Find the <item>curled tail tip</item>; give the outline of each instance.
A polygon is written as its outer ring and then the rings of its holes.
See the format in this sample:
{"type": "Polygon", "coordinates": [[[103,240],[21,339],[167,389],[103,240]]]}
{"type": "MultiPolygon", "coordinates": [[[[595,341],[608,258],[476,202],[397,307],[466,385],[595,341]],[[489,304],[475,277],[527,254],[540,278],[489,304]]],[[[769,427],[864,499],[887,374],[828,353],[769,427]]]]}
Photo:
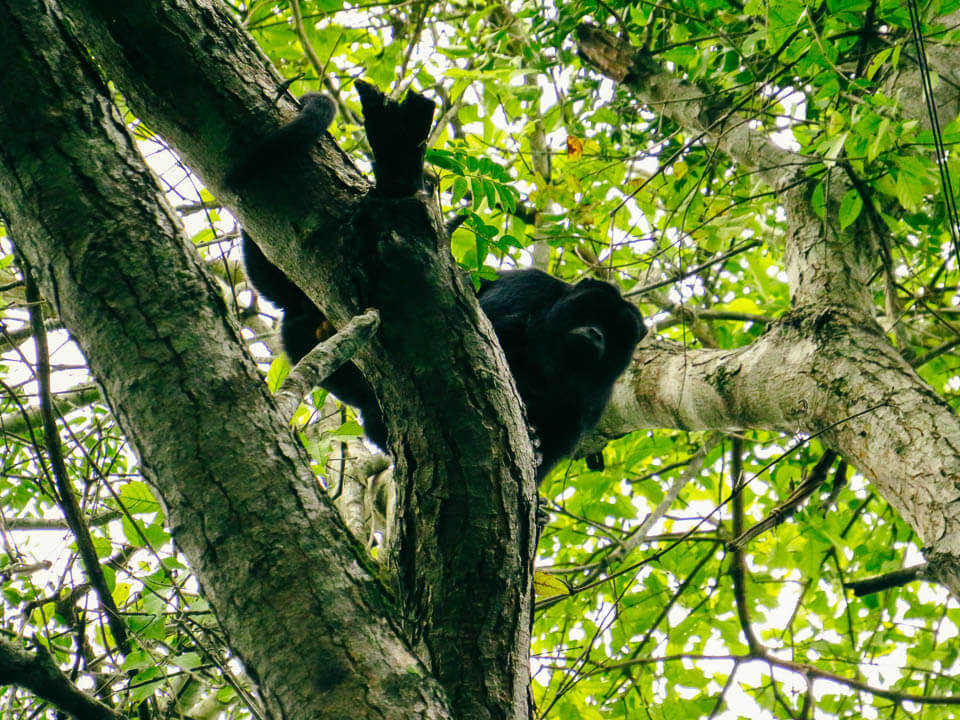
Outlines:
{"type": "Polygon", "coordinates": [[[297,118],[271,132],[254,144],[252,148],[243,153],[240,159],[229,168],[224,177],[224,187],[236,193],[248,183],[276,172],[277,166],[307,152],[310,148],[327,130],[336,114],[337,105],[332,98],[319,93],[307,93],[300,98],[301,108],[297,118]]]}
{"type": "Polygon", "coordinates": [[[323,131],[331,124],[336,114],[337,109],[336,104],[333,99],[326,95],[319,93],[307,93],[300,98],[301,107],[300,116],[305,116],[309,115],[315,122],[317,127],[322,127],[323,131]]]}

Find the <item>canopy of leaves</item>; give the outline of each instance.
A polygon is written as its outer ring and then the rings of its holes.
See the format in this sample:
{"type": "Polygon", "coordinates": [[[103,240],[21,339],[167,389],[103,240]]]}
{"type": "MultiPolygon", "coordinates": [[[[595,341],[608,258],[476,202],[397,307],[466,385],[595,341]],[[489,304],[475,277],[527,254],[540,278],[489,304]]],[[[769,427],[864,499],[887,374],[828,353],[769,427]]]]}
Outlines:
{"type": "MultiPolygon", "coordinates": [[[[583,21],[604,27],[716,103],[806,159],[812,206],[847,228],[863,213],[876,213],[892,241],[877,262],[872,286],[878,320],[898,349],[940,396],[957,408],[958,280],[947,192],[941,187],[930,120],[924,112],[908,7],[898,0],[599,2],[469,2],[374,4],[303,0],[294,14],[285,2],[233,3],[237,16],[299,94],[336,91],[343,109],[331,132],[362,164],[365,158],[354,79],[362,76],[385,89],[422,91],[439,102],[438,123],[429,153],[444,211],[468,218],[451,239],[456,260],[477,277],[503,267],[535,265],[569,281],[588,274],[615,282],[643,311],[655,332],[691,347],[736,348],[749,344],[791,306],[783,259],[784,215],[771,188],[734,158],[580,60],[574,31],[583,21]],[[856,179],[838,209],[826,208],[832,170],[856,179]]],[[[641,429],[606,446],[600,471],[577,459],[562,463],[540,488],[551,517],[539,543],[540,578],[532,660],[537,711],[552,718],[764,718],[955,717],[945,698],[958,697],[958,608],[938,587],[920,581],[856,598],[844,584],[919,563],[919,546],[911,530],[856,472],[841,462],[813,473],[825,450],[813,439],[749,431],[737,435],[641,429]],[[782,523],[732,550],[728,542],[772,512],[782,523]],[[810,476],[819,482],[800,509],[778,507],[810,476]]],[[[139,479],[136,461],[64,331],[49,331],[58,439],[46,437],[38,408],[36,363],[21,282],[6,240],[0,264],[3,330],[0,501],[4,547],[0,562],[5,632],[36,639],[81,686],[123,709],[146,703],[160,715],[253,717],[255,702],[164,527],[163,511],[139,479]],[[48,457],[57,441],[113,599],[123,616],[133,652],[115,663],[116,637],[77,562],[75,538],[65,532],[62,495],[48,457]]],[[[252,304],[239,270],[236,227],[190,174],[168,160],[160,140],[129,116],[148,157],[155,155],[171,196],[266,368],[275,312],[252,304]]],[[[938,107],[941,135],[948,149],[958,136],[955,68],[960,66],[957,3],[935,1],[921,9],[925,42],[944,51],[930,60],[934,84],[953,88],[954,101],[938,107]]],[[[351,419],[332,433],[303,434],[325,483],[324,461],[339,437],[360,432],[351,419]]],[[[9,689],[4,703],[15,717],[54,717],[35,697],[9,689]]],[[[305,427],[318,417],[322,395],[294,418],[305,427]]],[[[959,178],[956,155],[947,153],[946,170],[959,178]]]]}

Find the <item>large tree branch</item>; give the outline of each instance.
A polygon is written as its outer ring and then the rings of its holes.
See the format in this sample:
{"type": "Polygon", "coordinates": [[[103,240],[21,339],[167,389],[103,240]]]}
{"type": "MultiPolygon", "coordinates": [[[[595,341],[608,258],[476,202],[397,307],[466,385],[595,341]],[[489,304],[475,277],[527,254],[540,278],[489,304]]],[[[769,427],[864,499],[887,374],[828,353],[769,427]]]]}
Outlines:
{"type": "Polygon", "coordinates": [[[364,551],[350,536],[309,470],[309,459],[280,416],[225,307],[219,289],[185,239],[89,59],[50,4],[13,0],[0,4],[0,91],[5,99],[0,115],[0,206],[18,250],[38,272],[39,287],[81,345],[123,429],[139,454],[144,476],[160,491],[173,532],[236,650],[262,682],[266,706],[277,717],[353,716],[362,697],[366,713],[405,719],[415,707],[422,717],[447,717],[441,692],[395,628],[386,593],[368,569],[364,551]]]}
{"type": "Polygon", "coordinates": [[[664,342],[638,352],[638,360],[617,386],[599,430],[613,437],[640,427],[672,427],[690,430],[759,429],[819,436],[861,470],[913,528],[927,547],[927,558],[940,558],[939,577],[960,598],[960,584],[954,572],[960,557],[960,490],[955,479],[960,476],[960,426],[951,408],[908,366],[871,319],[841,306],[797,310],[771,326],[763,336],[749,346],[733,350],[692,350],[664,342]]]}
{"type": "MultiPolygon", "coordinates": [[[[354,358],[376,391],[387,423],[396,465],[400,525],[394,562],[396,587],[410,634],[428,654],[437,677],[448,687],[461,715],[507,712],[523,718],[527,713],[529,619],[532,584],[529,568],[535,542],[532,450],[506,364],[486,319],[450,255],[436,203],[424,193],[402,198],[366,195],[371,188],[329,138],[322,138],[311,158],[294,160],[277,181],[243,191],[242,198],[222,187],[226,168],[250,143],[289,117],[290,103],[275,108],[271,100],[280,81],[220,7],[175,0],[119,6],[98,0],[65,0],[64,5],[100,67],[118,84],[139,116],[161,133],[234,209],[270,259],[304,289],[336,328],[369,306],[380,310],[381,324],[375,339],[354,358]]],[[[326,563],[316,572],[331,573],[335,564],[326,563]]]]}
{"type": "Polygon", "coordinates": [[[952,410],[900,357],[873,319],[873,304],[868,281],[877,262],[875,236],[866,213],[842,233],[834,223],[840,198],[848,183],[840,176],[828,184],[826,216],[818,219],[809,200],[809,182],[802,174],[803,159],[774,146],[762,132],[750,128],[734,108],[710,106],[704,93],[657,67],[649,55],[595,26],[581,26],[578,34],[582,56],[607,75],[629,87],[639,100],[712,142],[740,164],[757,171],[777,190],[788,220],[785,258],[795,309],[748,347],[732,351],[692,351],[662,347],[642,353],[631,377],[621,379],[601,429],[614,435],[638,427],[678,427],[690,429],[760,429],[817,434],[865,473],[928,545],[927,558],[937,559],[938,575],[960,598],[960,424],[952,410]]]}

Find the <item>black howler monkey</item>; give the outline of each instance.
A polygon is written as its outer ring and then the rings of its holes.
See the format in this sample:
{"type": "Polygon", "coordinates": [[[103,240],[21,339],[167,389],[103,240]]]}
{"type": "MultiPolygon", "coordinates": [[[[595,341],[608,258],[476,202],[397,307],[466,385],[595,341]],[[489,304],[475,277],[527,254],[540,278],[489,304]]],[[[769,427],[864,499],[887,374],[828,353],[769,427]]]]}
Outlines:
{"type": "MultiPolygon", "coordinates": [[[[492,324],[505,355],[535,434],[538,453],[537,482],[563,457],[573,452],[584,435],[595,426],[609,399],[615,381],[628,365],[635,346],[646,332],[639,310],[622,298],[615,286],[590,278],[571,285],[536,269],[501,272],[496,280],[484,282],[478,293],[479,303],[492,324]]],[[[333,332],[323,315],[307,296],[265,257],[253,240],[244,233],[243,250],[248,277],[257,291],[284,311],[281,332],[284,349],[295,364],[318,342],[333,332]]],[[[297,118],[265,138],[228,173],[227,184],[233,189],[242,188],[245,182],[267,178],[280,162],[303,154],[326,130],[334,116],[334,102],[321,94],[307,94],[302,100],[302,109],[297,118]]],[[[324,381],[322,386],[362,413],[366,436],[383,449],[387,444],[386,425],[372,389],[356,366],[349,362],[324,381]]]]}

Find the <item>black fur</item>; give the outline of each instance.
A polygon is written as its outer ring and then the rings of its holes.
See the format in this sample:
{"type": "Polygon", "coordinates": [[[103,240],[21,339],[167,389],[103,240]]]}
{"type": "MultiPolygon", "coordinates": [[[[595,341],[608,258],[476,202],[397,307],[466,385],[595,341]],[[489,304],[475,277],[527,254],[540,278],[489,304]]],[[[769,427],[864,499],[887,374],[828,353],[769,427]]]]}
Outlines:
{"type": "MultiPolygon", "coordinates": [[[[646,333],[639,311],[624,299],[613,285],[587,278],[573,286],[538,270],[521,270],[501,273],[497,280],[484,283],[477,296],[496,333],[536,436],[538,456],[537,482],[563,457],[573,452],[584,435],[594,427],[607,404],[614,382],[627,366],[637,343],[646,333]]],[[[243,254],[248,277],[260,294],[285,311],[281,327],[282,344],[292,363],[298,362],[319,341],[334,333],[324,316],[308,297],[265,257],[254,241],[243,233],[243,254]]],[[[252,180],[268,181],[280,163],[301,155],[325,132],[333,117],[334,103],[323,95],[312,94],[303,97],[303,108],[298,118],[262,140],[227,174],[227,186],[236,191],[252,180]]],[[[383,449],[388,445],[386,427],[372,388],[355,365],[349,362],[321,384],[344,402],[360,409],[367,437],[383,449]]],[[[421,175],[407,168],[403,178],[421,175]]]]}
{"type": "MultiPolygon", "coordinates": [[[[253,144],[229,170],[225,179],[226,186],[235,192],[241,192],[252,183],[273,181],[284,164],[304,154],[326,131],[335,116],[336,106],[332,99],[319,93],[308,93],[300,99],[301,109],[297,117],[253,144]]],[[[320,341],[329,337],[335,332],[321,312],[303,292],[266,258],[256,243],[247,233],[242,233],[242,248],[246,272],[251,284],[263,296],[285,312],[280,328],[283,347],[292,363],[296,363],[320,341]]],[[[372,389],[356,366],[350,363],[335,371],[321,385],[346,403],[358,408],[362,412],[367,436],[382,448],[387,446],[387,433],[372,389]]]]}
{"type": "MultiPolygon", "coordinates": [[[[296,364],[320,341],[330,337],[335,331],[314,303],[275,266],[266,258],[250,236],[244,233],[242,237],[243,256],[248,279],[261,295],[284,311],[280,329],[283,347],[292,364],[296,364]]],[[[359,409],[364,421],[364,429],[368,438],[383,449],[387,447],[387,434],[380,409],[372,389],[354,363],[347,363],[325,379],[321,386],[336,396],[343,402],[359,409]]]]}
{"type": "MultiPolygon", "coordinates": [[[[621,298],[617,289],[604,282],[586,278],[574,286],[534,269],[502,273],[497,280],[482,285],[478,301],[494,328],[509,365],[538,444],[538,483],[559,460],[572,453],[585,435],[595,426],[607,403],[615,381],[627,366],[637,343],[646,333],[639,310],[621,298]]],[[[261,294],[284,310],[281,332],[284,348],[293,364],[299,361],[318,341],[332,334],[326,320],[312,302],[266,259],[254,243],[244,235],[244,256],[249,278],[261,294]]],[[[344,402],[360,409],[367,437],[383,449],[387,446],[386,427],[373,391],[355,364],[346,364],[321,384],[344,402]]]]}
{"type": "Polygon", "coordinates": [[[572,285],[537,270],[520,270],[500,274],[498,279],[481,286],[478,300],[494,328],[507,360],[538,443],[538,482],[562,458],[571,454],[585,435],[595,426],[607,404],[615,381],[628,365],[636,345],[646,332],[639,310],[623,299],[615,286],[589,278],[572,285]]]}
{"type": "Polygon", "coordinates": [[[232,166],[225,177],[225,185],[236,192],[249,183],[267,177],[281,164],[304,154],[328,128],[335,116],[336,106],[332,99],[319,93],[308,93],[300,98],[301,110],[295,119],[275,130],[243,153],[239,161],[232,166]]]}

